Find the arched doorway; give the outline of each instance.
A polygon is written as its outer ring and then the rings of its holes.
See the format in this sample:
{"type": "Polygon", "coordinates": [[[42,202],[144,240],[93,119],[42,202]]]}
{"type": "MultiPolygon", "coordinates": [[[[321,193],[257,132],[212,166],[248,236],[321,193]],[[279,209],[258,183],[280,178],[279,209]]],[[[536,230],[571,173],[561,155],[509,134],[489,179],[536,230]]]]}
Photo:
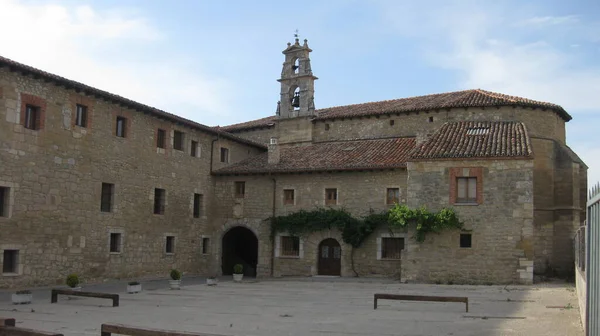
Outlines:
{"type": "Polygon", "coordinates": [[[258,260],[258,240],[254,233],[250,229],[243,227],[235,227],[226,232],[222,239],[222,275],[231,275],[233,272],[233,266],[236,264],[242,264],[244,267],[244,276],[256,276],[256,271],[258,260]]]}
{"type": "Polygon", "coordinates": [[[334,238],[329,238],[324,240],[319,244],[318,271],[318,275],[326,275],[337,276],[341,275],[341,248],[340,244],[334,238]]]}

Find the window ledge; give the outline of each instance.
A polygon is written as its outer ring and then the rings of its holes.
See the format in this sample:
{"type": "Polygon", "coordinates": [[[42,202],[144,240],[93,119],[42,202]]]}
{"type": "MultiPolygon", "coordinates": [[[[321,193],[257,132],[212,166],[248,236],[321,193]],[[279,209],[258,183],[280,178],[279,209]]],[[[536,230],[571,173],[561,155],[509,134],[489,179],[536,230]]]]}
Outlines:
{"type": "Polygon", "coordinates": [[[284,259],[301,259],[301,257],[299,256],[280,256],[277,258],[284,259]]]}
{"type": "Polygon", "coordinates": [[[110,255],[121,255],[121,252],[109,252],[110,255]]]}
{"type": "Polygon", "coordinates": [[[380,258],[379,261],[401,261],[404,259],[402,258],[398,258],[400,259],[394,258],[380,258]]]}
{"type": "Polygon", "coordinates": [[[2,273],[2,276],[5,277],[16,277],[22,275],[18,273],[2,273]]]}
{"type": "Polygon", "coordinates": [[[454,206],[478,206],[479,204],[480,203],[472,202],[466,202],[464,203],[454,203],[454,206]]]}
{"type": "Polygon", "coordinates": [[[175,255],[174,251],[173,253],[165,253],[166,256],[174,256],[175,255]]]}

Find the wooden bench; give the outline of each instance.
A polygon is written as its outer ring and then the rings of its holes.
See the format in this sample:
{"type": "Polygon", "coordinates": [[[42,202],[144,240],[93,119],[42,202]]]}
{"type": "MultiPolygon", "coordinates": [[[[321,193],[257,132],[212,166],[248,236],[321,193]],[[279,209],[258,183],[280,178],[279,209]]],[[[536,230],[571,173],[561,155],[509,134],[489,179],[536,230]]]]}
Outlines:
{"type": "Polygon", "coordinates": [[[218,336],[220,335],[212,334],[198,333],[184,332],[165,330],[142,328],[135,327],[118,324],[101,324],[101,336],[111,336],[113,333],[121,335],[140,336],[218,336]]]}
{"type": "Polygon", "coordinates": [[[453,297],[433,296],[411,295],[384,294],[374,294],[374,309],[377,309],[377,302],[379,299],[392,300],[422,301],[445,302],[457,302],[466,304],[466,312],[468,312],[468,297],[453,297]]]}
{"type": "Polygon", "coordinates": [[[0,336],[63,336],[63,334],[50,332],[46,332],[29,329],[15,327],[16,322],[14,318],[0,318],[0,336]]]}
{"type": "Polygon", "coordinates": [[[52,289],[51,294],[51,303],[56,303],[58,300],[58,294],[65,295],[77,296],[98,298],[107,299],[111,299],[113,302],[113,307],[119,307],[119,295],[117,294],[102,293],[92,292],[86,292],[78,291],[63,289],[52,289]]]}

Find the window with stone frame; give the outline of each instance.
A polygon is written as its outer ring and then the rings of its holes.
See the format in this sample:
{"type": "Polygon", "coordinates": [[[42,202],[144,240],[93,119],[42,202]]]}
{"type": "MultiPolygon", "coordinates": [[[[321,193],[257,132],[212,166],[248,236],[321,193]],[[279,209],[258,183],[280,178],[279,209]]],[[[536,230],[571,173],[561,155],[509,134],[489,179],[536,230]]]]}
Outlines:
{"type": "Polygon", "coordinates": [[[295,203],[295,190],[291,189],[284,189],[284,204],[287,205],[294,205],[295,203]]]}
{"type": "Polygon", "coordinates": [[[194,218],[198,218],[202,216],[203,215],[203,211],[204,205],[203,195],[195,193],[194,195],[193,206],[193,216],[194,218]]]}
{"type": "Polygon", "coordinates": [[[166,147],[166,131],[163,129],[158,129],[157,132],[156,144],[157,148],[165,149],[166,147]]]}
{"type": "Polygon", "coordinates": [[[114,233],[110,233],[109,240],[109,248],[110,253],[120,253],[122,249],[122,234],[120,233],[116,233],[112,232],[114,233]]]}
{"type": "Polygon", "coordinates": [[[35,106],[33,105],[27,104],[25,110],[24,127],[28,129],[35,130],[39,130],[40,128],[40,114],[41,116],[40,108],[39,106],[35,106]]]}
{"type": "Polygon", "coordinates": [[[7,274],[15,274],[19,272],[19,250],[9,249],[5,249],[7,250],[3,250],[3,262],[2,273],[7,274]]]}
{"type": "Polygon", "coordinates": [[[300,254],[300,241],[299,237],[293,236],[280,236],[280,256],[291,257],[298,257],[300,254]]]}
{"type": "Polygon", "coordinates": [[[176,150],[183,151],[184,147],[184,137],[185,137],[183,132],[175,130],[174,133],[173,144],[173,148],[176,150]]]}
{"type": "Polygon", "coordinates": [[[200,157],[199,147],[198,146],[198,142],[193,140],[191,142],[190,151],[190,155],[193,157],[200,157]]]}
{"type": "Polygon", "coordinates": [[[157,188],[155,188],[154,197],[154,214],[164,215],[165,211],[166,197],[166,193],[165,189],[157,188]]]}
{"type": "Polygon", "coordinates": [[[398,188],[387,188],[386,197],[386,203],[387,205],[391,205],[399,203],[400,191],[400,189],[398,188]]]}
{"type": "Polygon", "coordinates": [[[228,163],[229,161],[229,149],[224,147],[221,147],[220,150],[220,162],[223,163],[228,163]]]}
{"type": "Polygon", "coordinates": [[[245,182],[243,181],[236,181],[235,184],[235,198],[244,198],[245,196],[245,182]]]}
{"type": "Polygon", "coordinates": [[[102,183],[101,196],[101,212],[112,212],[113,208],[114,190],[114,184],[108,183],[102,183]]]}
{"type": "Polygon", "coordinates": [[[472,235],[469,233],[461,233],[460,236],[460,247],[463,248],[471,248],[472,246],[472,235]]]}
{"type": "Polygon", "coordinates": [[[9,208],[10,204],[9,200],[10,194],[10,187],[0,186],[0,217],[8,217],[9,215],[9,208]]]}
{"type": "Polygon", "coordinates": [[[400,237],[381,237],[381,259],[401,259],[401,252],[404,248],[404,238],[400,237]]]}
{"type": "Polygon", "coordinates": [[[477,203],[477,177],[456,177],[456,203],[477,203]]]}
{"type": "Polygon", "coordinates": [[[168,254],[174,254],[175,252],[175,236],[168,236],[166,237],[165,246],[165,253],[168,254]]]}
{"type": "Polygon", "coordinates": [[[336,205],[337,203],[338,198],[337,189],[335,188],[329,188],[325,189],[325,205],[336,205]]]}
{"type": "Polygon", "coordinates": [[[117,116],[116,119],[116,125],[115,134],[118,138],[119,137],[125,138],[127,134],[127,120],[125,117],[117,116]]]}
{"type": "Polygon", "coordinates": [[[206,237],[203,237],[202,240],[202,254],[209,254],[210,248],[210,238],[206,237]]]}
{"type": "Polygon", "coordinates": [[[87,106],[79,104],[76,104],[76,106],[75,125],[80,127],[87,128],[88,121],[88,110],[87,106]]]}

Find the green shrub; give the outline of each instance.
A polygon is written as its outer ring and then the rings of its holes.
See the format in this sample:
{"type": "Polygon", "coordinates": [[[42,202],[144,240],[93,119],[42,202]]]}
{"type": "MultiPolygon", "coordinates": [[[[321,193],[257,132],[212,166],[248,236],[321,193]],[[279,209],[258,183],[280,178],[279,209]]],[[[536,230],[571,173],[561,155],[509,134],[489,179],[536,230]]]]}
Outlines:
{"type": "Polygon", "coordinates": [[[69,274],[66,279],[66,283],[69,287],[74,288],[78,286],[80,284],[80,280],[77,274],[69,274]]]}
{"type": "Polygon", "coordinates": [[[172,269],[170,272],[170,276],[172,280],[180,280],[181,278],[181,272],[175,269],[172,269]]]}
{"type": "Polygon", "coordinates": [[[243,266],[240,264],[235,264],[233,268],[234,274],[242,274],[243,270],[243,266]]]}

